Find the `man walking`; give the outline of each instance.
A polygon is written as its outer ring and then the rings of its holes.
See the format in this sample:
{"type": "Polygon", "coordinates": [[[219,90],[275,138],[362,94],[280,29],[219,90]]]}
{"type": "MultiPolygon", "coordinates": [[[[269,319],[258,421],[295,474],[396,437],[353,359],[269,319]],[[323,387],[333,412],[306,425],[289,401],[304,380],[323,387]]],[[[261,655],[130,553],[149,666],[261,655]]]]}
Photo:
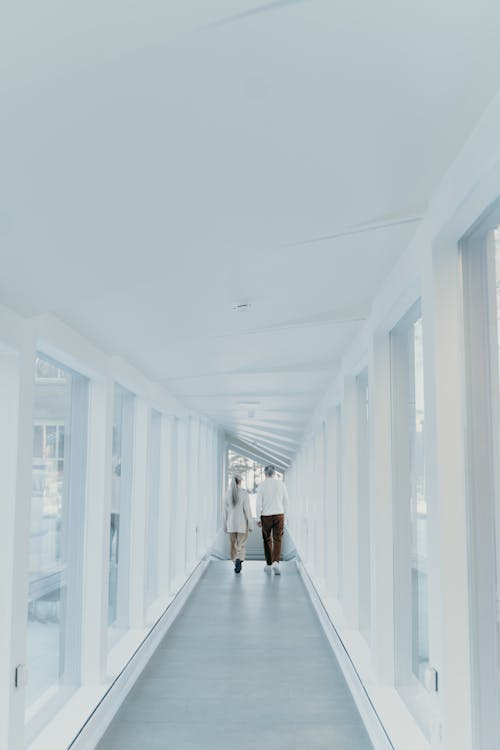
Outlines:
{"type": "Polygon", "coordinates": [[[262,533],[266,563],[265,569],[268,573],[272,572],[276,575],[280,575],[280,561],[282,540],[284,529],[285,514],[287,510],[288,496],[284,483],[275,477],[275,466],[269,465],[264,468],[266,478],[259,486],[257,491],[256,506],[258,526],[262,528],[262,533]]]}

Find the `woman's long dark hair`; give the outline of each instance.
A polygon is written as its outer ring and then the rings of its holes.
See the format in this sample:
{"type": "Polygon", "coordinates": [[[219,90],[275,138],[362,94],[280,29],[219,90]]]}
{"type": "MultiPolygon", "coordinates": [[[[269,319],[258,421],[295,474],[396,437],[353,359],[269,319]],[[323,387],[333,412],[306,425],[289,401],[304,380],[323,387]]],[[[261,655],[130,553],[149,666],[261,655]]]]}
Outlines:
{"type": "Polygon", "coordinates": [[[241,478],[236,476],[232,478],[231,487],[231,492],[233,508],[236,504],[238,499],[238,492],[239,486],[241,483],[241,478]]]}

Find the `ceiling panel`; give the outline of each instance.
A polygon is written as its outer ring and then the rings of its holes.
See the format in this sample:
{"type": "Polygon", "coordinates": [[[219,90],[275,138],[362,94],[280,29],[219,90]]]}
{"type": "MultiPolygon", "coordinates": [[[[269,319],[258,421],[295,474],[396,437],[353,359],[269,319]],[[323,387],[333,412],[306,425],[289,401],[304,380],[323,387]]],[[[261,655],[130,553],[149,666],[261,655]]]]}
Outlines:
{"type": "Polygon", "coordinates": [[[369,313],[374,295],[415,232],[433,190],[500,85],[500,4],[489,0],[404,3],[382,0],[359,4],[348,0],[210,0],[163,1],[89,0],[85,3],[50,0],[38,4],[4,0],[0,28],[1,163],[0,200],[0,301],[27,316],[51,311],[108,352],[125,357],[184,401],[234,432],[264,432],[278,442],[280,425],[289,425],[289,435],[298,440],[310,414],[335,372],[343,353],[369,313]],[[253,398],[260,402],[253,419],[237,403],[253,398]],[[249,313],[234,314],[232,304],[250,301],[249,313]]]}

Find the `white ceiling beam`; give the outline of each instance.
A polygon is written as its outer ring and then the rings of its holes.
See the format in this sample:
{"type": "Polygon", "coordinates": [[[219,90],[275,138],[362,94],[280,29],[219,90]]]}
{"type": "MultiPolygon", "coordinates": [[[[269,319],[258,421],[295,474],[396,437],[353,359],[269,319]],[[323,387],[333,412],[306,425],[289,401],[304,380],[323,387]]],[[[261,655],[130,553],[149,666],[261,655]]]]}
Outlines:
{"type": "Polygon", "coordinates": [[[269,454],[274,456],[287,463],[290,463],[296,451],[289,452],[282,449],[281,446],[276,446],[274,443],[262,440],[253,441],[252,437],[242,432],[237,432],[237,436],[246,442],[254,445],[269,454]]]}
{"type": "Polygon", "coordinates": [[[227,434],[226,439],[227,447],[242,452],[242,454],[254,459],[263,465],[270,463],[272,463],[279,469],[284,471],[289,465],[288,463],[283,461],[277,457],[264,451],[261,451],[257,448],[234,436],[227,434]]]}

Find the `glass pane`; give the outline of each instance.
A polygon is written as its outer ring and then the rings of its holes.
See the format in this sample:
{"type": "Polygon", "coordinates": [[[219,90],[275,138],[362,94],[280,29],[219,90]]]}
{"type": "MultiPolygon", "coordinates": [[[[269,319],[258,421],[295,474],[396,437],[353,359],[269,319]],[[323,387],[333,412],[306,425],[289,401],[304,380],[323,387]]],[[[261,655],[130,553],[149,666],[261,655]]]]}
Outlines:
{"type": "Polygon", "coordinates": [[[114,395],[113,438],[112,449],[112,484],[110,522],[109,567],[108,612],[108,624],[113,627],[110,633],[110,647],[114,643],[118,634],[116,630],[127,628],[128,610],[129,546],[130,538],[129,530],[132,477],[133,406],[135,396],[121,386],[115,384],[114,395]]]}
{"type": "MultiPolygon", "coordinates": [[[[70,482],[70,470],[83,476],[83,466],[72,465],[69,441],[64,442],[64,435],[70,435],[75,414],[79,415],[79,434],[82,441],[86,432],[85,402],[79,400],[75,413],[73,395],[77,384],[86,391],[86,380],[80,376],[63,369],[39,356],[36,360],[33,441],[31,518],[30,524],[27,653],[29,676],[26,695],[28,708],[49,689],[59,683],[73,684],[77,681],[76,669],[70,670],[71,659],[78,659],[76,654],[69,655],[66,650],[68,628],[73,628],[70,618],[78,615],[77,608],[68,606],[68,586],[75,601],[81,599],[80,569],[74,565],[74,553],[83,539],[82,523],[75,524],[75,506],[80,513],[84,482],[79,480],[77,492],[73,492],[70,482]]],[[[84,453],[80,452],[80,463],[85,460],[84,453]]]]}
{"type": "Polygon", "coordinates": [[[497,320],[497,331],[498,353],[498,373],[500,378],[500,227],[497,227],[494,231],[495,256],[496,278],[496,298],[497,320]]]}
{"type": "Polygon", "coordinates": [[[41,459],[43,456],[44,429],[42,425],[35,425],[34,428],[33,453],[33,456],[41,459]]]}
{"type": "Polygon", "coordinates": [[[358,520],[359,540],[359,628],[365,638],[369,640],[371,623],[371,576],[370,565],[371,559],[370,538],[369,457],[368,428],[368,374],[366,370],[358,376],[356,383],[357,388],[358,424],[358,463],[357,467],[358,481],[358,508],[359,516],[358,520]]]}
{"type": "Polygon", "coordinates": [[[337,596],[340,601],[343,596],[343,520],[342,497],[342,477],[343,473],[342,456],[342,418],[341,405],[336,406],[336,458],[337,480],[337,527],[338,531],[337,538],[337,596]]]}
{"type": "Polygon", "coordinates": [[[64,425],[60,425],[58,431],[58,439],[57,443],[58,445],[57,454],[59,458],[63,459],[64,457],[64,425]]]}
{"type": "MultiPolygon", "coordinates": [[[[498,377],[500,381],[500,227],[493,229],[493,235],[495,255],[495,276],[496,296],[497,346],[498,368],[498,377]]],[[[496,585],[497,595],[497,635],[498,643],[500,643],[500,550],[497,543],[496,585]]],[[[496,538],[500,539],[500,515],[497,507],[496,516],[496,538]]],[[[497,648],[497,667],[499,682],[500,685],[500,648],[497,648]]],[[[500,382],[498,384],[500,390],[500,382]]]]}
{"type": "Polygon", "coordinates": [[[45,437],[46,435],[44,457],[47,458],[56,458],[56,449],[57,427],[56,425],[48,425],[45,429],[45,437]]]}
{"type": "Polygon", "coordinates": [[[65,380],[66,376],[66,372],[64,368],[60,368],[56,363],[38,356],[36,361],[35,370],[35,377],[36,381],[43,380],[65,380]]]}
{"type": "Polygon", "coordinates": [[[397,689],[426,735],[430,732],[428,699],[429,695],[424,686],[429,657],[428,549],[427,545],[428,515],[425,468],[425,423],[423,323],[419,301],[391,333],[391,377],[394,514],[395,658],[397,689]]]}
{"type": "Polygon", "coordinates": [[[148,513],[148,526],[147,541],[146,602],[147,606],[152,603],[158,593],[158,578],[157,574],[158,556],[158,533],[159,513],[161,457],[161,429],[162,419],[161,415],[153,409],[151,425],[151,451],[150,474],[150,497],[148,513]]]}
{"type": "MultiPolygon", "coordinates": [[[[254,518],[256,517],[256,494],[259,484],[265,480],[264,465],[259,464],[252,459],[242,455],[233,450],[228,450],[227,466],[228,482],[235,476],[241,477],[243,487],[249,494],[249,500],[252,513],[254,518]]],[[[283,480],[284,476],[283,472],[276,470],[276,478],[283,480]]]]}
{"type": "Polygon", "coordinates": [[[412,326],[410,342],[413,362],[413,398],[410,403],[411,472],[410,476],[411,484],[410,507],[411,521],[411,544],[412,554],[411,558],[412,606],[412,667],[414,675],[423,683],[424,672],[429,660],[428,627],[427,532],[427,504],[425,487],[424,440],[424,386],[422,318],[419,318],[412,326]]]}
{"type": "Polygon", "coordinates": [[[55,574],[51,583],[49,575],[45,581],[40,580],[40,591],[46,591],[38,596],[34,593],[36,585],[30,584],[30,596],[28,610],[28,625],[27,662],[29,666],[29,679],[26,696],[28,706],[49,688],[58,682],[62,674],[64,654],[61,650],[62,643],[61,632],[61,618],[63,593],[63,588],[60,584],[60,578],[55,574]]]}

